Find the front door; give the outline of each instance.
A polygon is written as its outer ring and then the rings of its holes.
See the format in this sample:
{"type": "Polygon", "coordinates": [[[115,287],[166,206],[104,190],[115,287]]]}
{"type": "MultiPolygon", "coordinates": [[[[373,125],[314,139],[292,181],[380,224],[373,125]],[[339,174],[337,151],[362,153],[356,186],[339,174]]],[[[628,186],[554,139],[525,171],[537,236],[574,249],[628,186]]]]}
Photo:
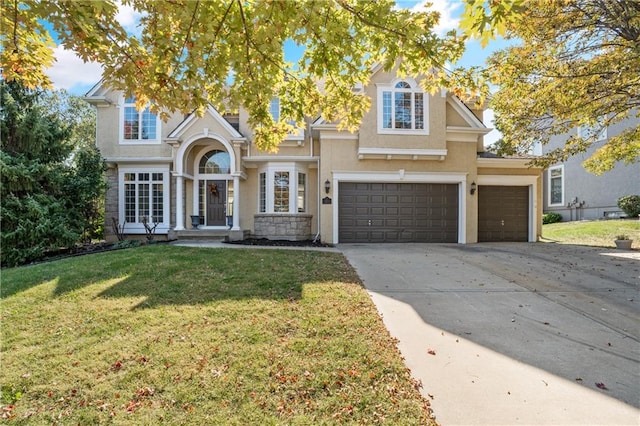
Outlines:
{"type": "Polygon", "coordinates": [[[206,226],[226,226],[226,180],[207,180],[205,194],[206,192],[206,226]]]}

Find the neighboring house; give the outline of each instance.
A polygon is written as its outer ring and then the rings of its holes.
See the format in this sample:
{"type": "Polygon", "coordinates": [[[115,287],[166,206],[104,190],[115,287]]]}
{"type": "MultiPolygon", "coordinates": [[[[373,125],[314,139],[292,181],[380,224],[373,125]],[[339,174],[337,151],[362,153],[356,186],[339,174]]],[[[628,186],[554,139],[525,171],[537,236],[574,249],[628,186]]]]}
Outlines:
{"type": "MultiPolygon", "coordinates": [[[[608,218],[618,218],[625,215],[617,205],[617,200],[622,196],[640,194],[640,163],[629,165],[620,162],[610,171],[598,176],[586,171],[581,164],[599,147],[606,143],[607,139],[620,133],[629,126],[637,126],[640,119],[636,118],[622,121],[599,132],[599,141],[585,153],[574,156],[564,162],[549,167],[544,173],[544,212],[555,212],[563,215],[563,221],[582,220],[590,220],[608,218]]],[[[542,149],[551,150],[563,146],[566,140],[566,136],[556,136],[542,149]]],[[[574,132],[587,132],[591,129],[577,128],[574,132]]]]}
{"type": "MultiPolygon", "coordinates": [[[[542,203],[542,170],[527,167],[527,159],[483,158],[483,135],[489,131],[478,117],[483,111],[472,111],[456,97],[444,91],[434,95],[422,92],[416,79],[402,79],[379,68],[372,70],[372,82],[362,90],[372,98],[372,105],[357,133],[338,130],[336,124],[316,119],[283,142],[277,154],[262,152],[255,147],[244,109],[230,116],[209,107],[204,116],[174,114],[165,124],[148,111],[136,112],[132,99],[99,84],[86,95],[86,100],[97,107],[97,144],[108,165],[107,177],[109,184],[106,203],[106,230],[111,230],[112,217],[124,226],[124,234],[144,234],[143,217],[158,225],[155,233],[170,238],[207,238],[224,235],[233,240],[249,236],[276,239],[319,239],[326,243],[369,242],[434,242],[471,243],[479,241],[537,241],[541,231],[542,203]],[[192,215],[196,221],[197,229],[192,226],[192,215]]],[[[272,115],[277,113],[278,101],[271,103],[272,115]]]]}

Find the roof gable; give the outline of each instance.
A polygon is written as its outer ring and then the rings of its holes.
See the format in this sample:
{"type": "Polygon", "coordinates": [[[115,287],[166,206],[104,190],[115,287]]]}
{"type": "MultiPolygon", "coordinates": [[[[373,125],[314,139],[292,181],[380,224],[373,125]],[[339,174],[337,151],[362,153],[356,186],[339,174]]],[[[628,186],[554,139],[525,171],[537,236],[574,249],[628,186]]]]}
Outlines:
{"type": "MultiPolygon", "coordinates": [[[[209,114],[213,119],[225,129],[232,138],[242,139],[243,137],[215,108],[211,105],[209,105],[204,114],[209,114]]],[[[172,130],[168,137],[170,139],[179,139],[201,118],[195,112],[191,112],[174,130],[172,130]]]]}
{"type": "Polygon", "coordinates": [[[457,97],[448,93],[447,98],[447,104],[451,106],[470,127],[474,128],[487,129],[483,122],[471,111],[469,107],[465,104],[457,97]]]}

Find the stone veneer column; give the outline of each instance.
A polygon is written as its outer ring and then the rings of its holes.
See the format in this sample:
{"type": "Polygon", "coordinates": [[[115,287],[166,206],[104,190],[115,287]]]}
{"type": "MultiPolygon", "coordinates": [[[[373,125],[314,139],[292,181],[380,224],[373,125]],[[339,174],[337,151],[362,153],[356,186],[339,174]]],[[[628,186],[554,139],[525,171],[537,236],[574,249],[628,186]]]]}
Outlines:
{"type": "Polygon", "coordinates": [[[104,225],[105,237],[109,240],[114,238],[115,234],[112,227],[114,218],[119,221],[119,193],[118,170],[116,166],[111,166],[107,168],[106,175],[107,187],[105,203],[104,225]]]}

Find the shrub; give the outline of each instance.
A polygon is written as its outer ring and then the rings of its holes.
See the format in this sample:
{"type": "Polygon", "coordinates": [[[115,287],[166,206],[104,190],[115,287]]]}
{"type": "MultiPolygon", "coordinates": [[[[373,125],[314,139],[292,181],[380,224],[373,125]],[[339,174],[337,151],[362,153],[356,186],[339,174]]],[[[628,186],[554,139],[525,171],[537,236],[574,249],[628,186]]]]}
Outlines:
{"type": "Polygon", "coordinates": [[[628,195],[622,197],[618,199],[617,204],[618,206],[628,217],[633,218],[640,216],[640,195],[628,195]]]}
{"type": "Polygon", "coordinates": [[[562,221],[562,215],[558,213],[552,212],[543,215],[543,224],[547,224],[556,223],[562,221]]]}

